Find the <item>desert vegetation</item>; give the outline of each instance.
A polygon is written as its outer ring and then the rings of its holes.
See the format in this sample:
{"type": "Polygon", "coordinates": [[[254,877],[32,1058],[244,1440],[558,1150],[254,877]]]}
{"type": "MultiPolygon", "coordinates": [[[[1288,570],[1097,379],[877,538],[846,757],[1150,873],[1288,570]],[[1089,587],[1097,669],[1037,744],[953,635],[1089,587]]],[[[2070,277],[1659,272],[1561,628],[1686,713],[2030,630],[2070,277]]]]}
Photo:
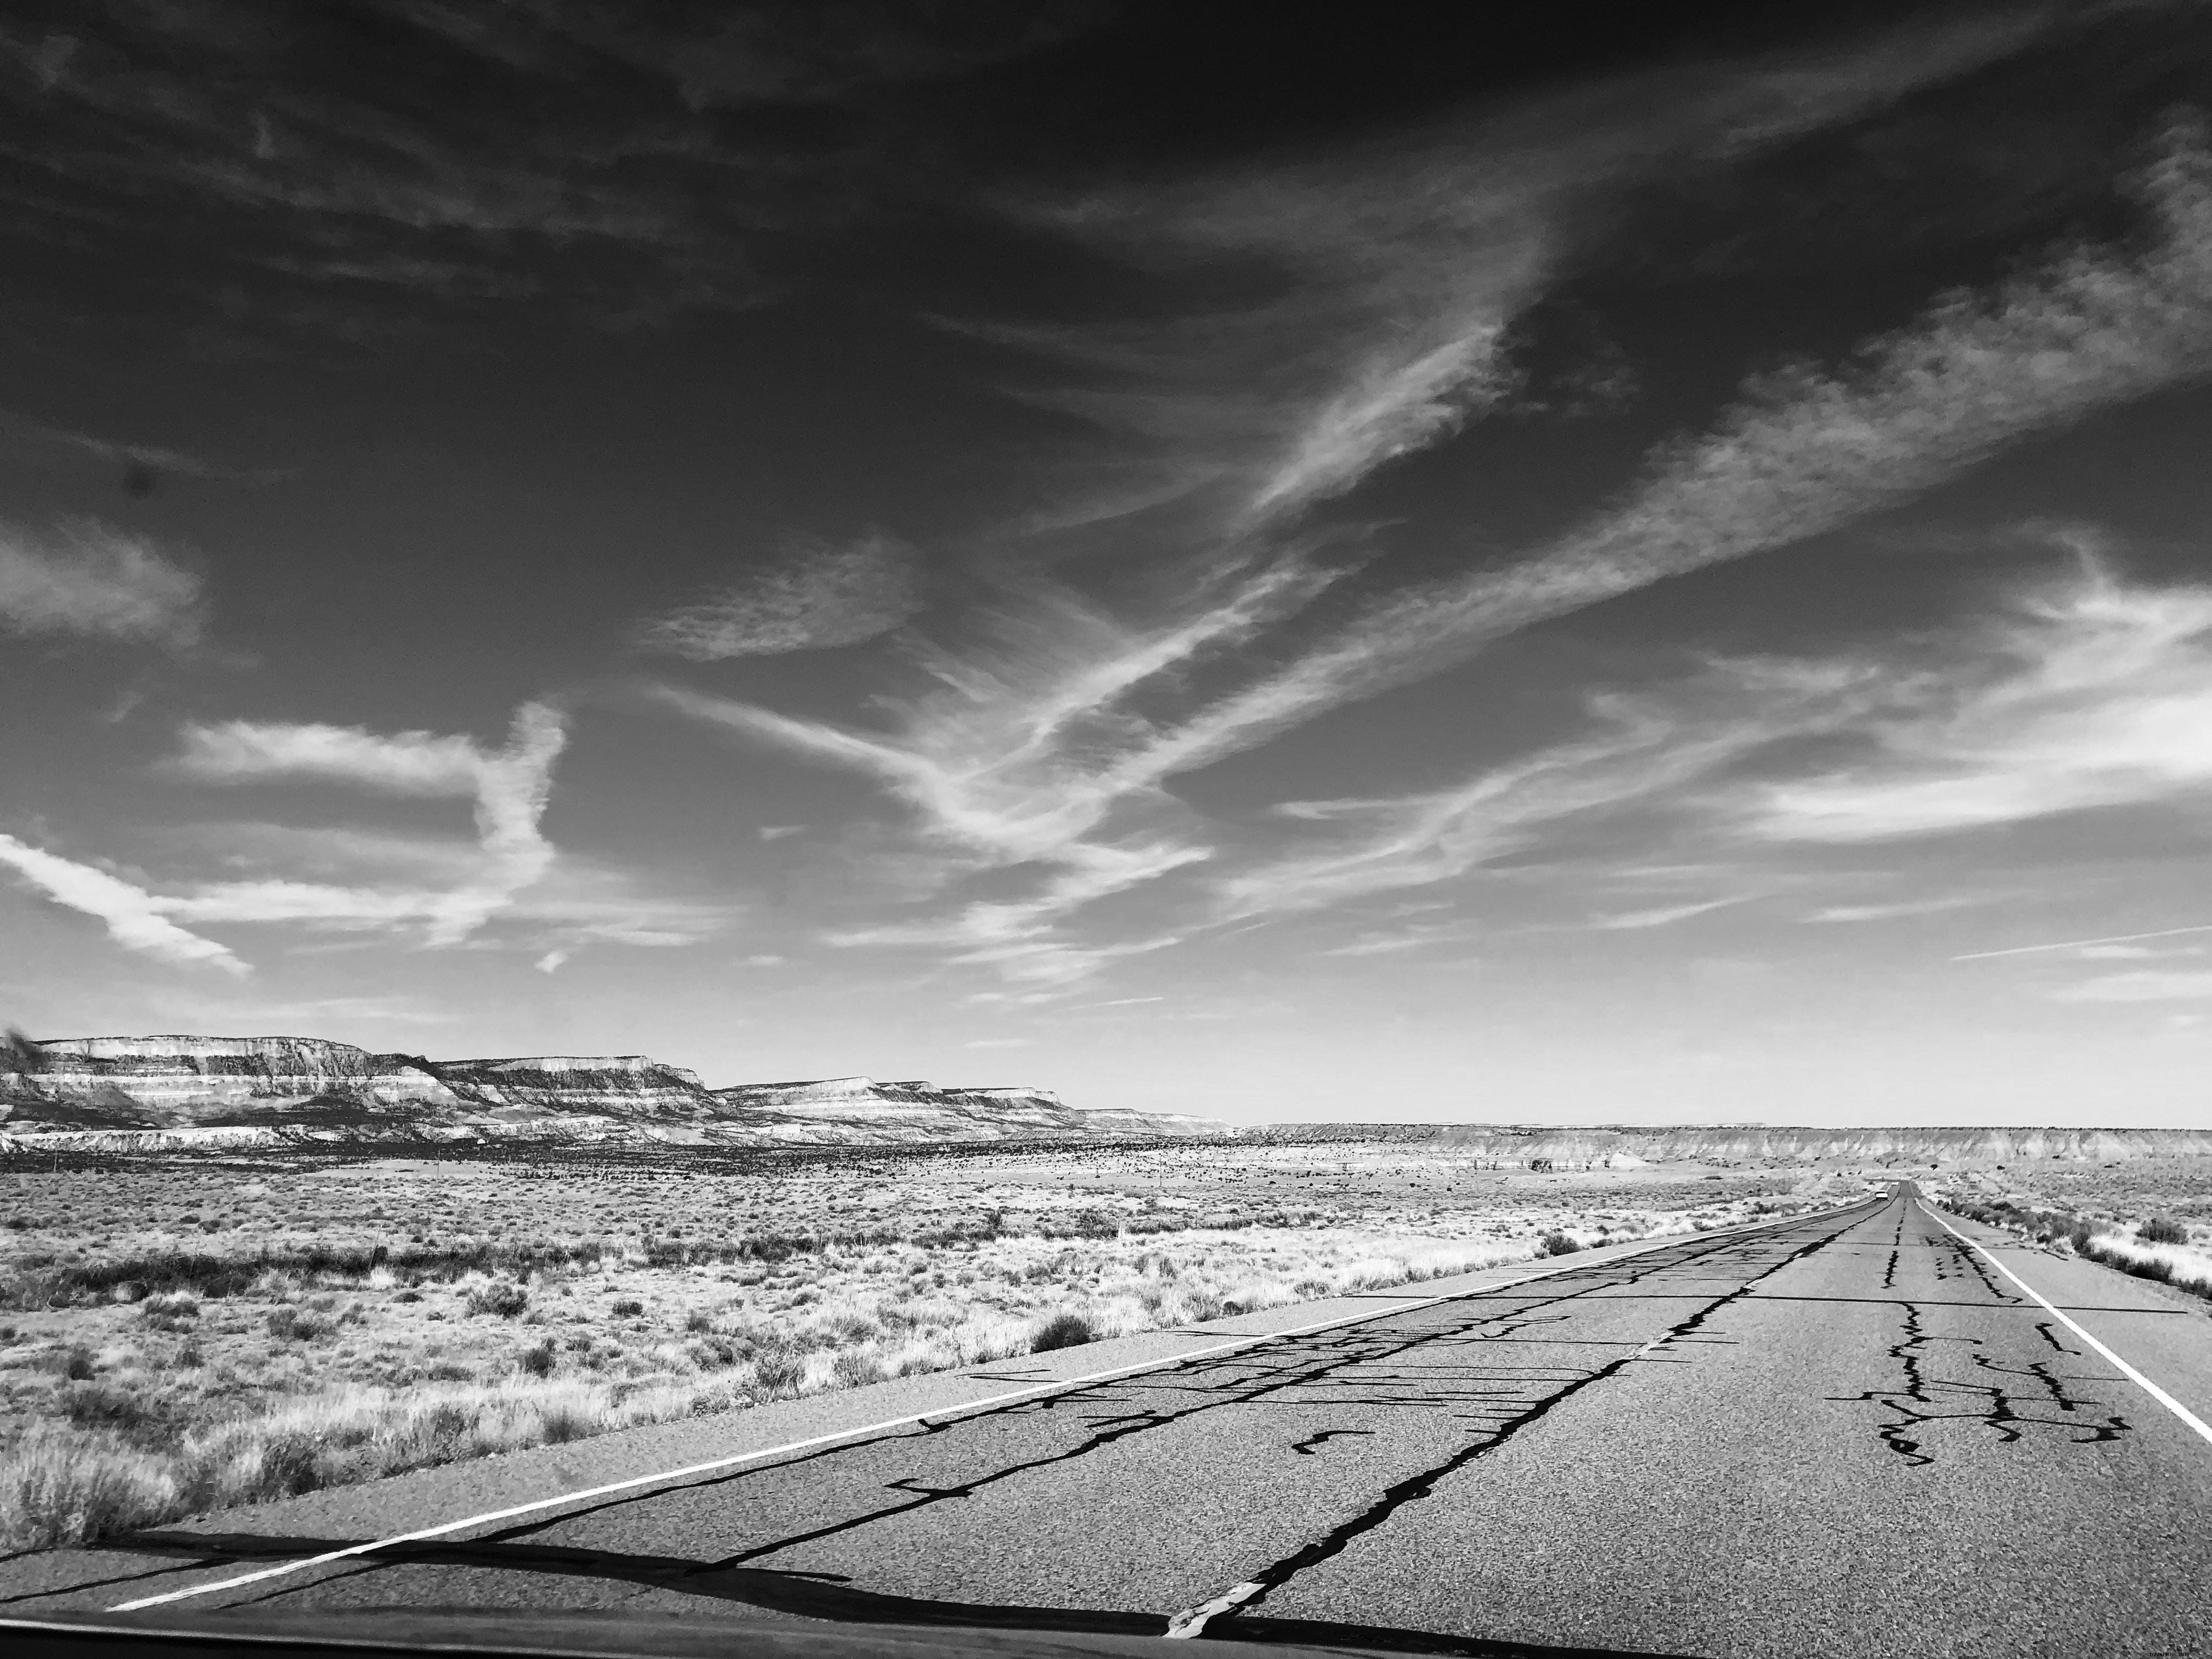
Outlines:
{"type": "Polygon", "coordinates": [[[1823,1197],[1819,1177],[1595,1171],[1516,1176],[1431,1153],[1185,1147],[720,1159],[675,1153],[445,1159],[83,1160],[77,1168],[0,1170],[0,1543],[18,1549],[98,1537],[209,1510],[608,1431],[1539,1256],[1747,1218],[1823,1197]]]}
{"type": "Polygon", "coordinates": [[[1932,1188],[1930,1195],[1949,1210],[1988,1225],[2002,1228],[2057,1253],[2075,1255],[2212,1299],[2212,1173],[2197,1160],[2172,1160],[2140,1164],[2014,1171],[2004,1169],[1954,1176],[1932,1188]]]}

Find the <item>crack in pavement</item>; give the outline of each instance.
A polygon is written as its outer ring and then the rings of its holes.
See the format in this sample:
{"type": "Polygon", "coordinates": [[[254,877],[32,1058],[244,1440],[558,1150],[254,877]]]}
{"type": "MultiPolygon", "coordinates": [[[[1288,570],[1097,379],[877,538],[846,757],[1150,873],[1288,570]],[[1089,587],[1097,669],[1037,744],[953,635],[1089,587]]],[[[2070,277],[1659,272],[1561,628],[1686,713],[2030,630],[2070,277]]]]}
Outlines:
{"type": "MultiPolygon", "coordinates": [[[[975,1493],[1019,1475],[1085,1457],[1117,1442],[1226,1407],[1261,1401],[1300,1388],[1323,1385],[1354,1367],[1369,1370],[1438,1340],[1479,1341],[1486,1325],[1516,1332],[1543,1322],[1532,1317],[1537,1310],[1640,1284],[1650,1277],[1741,1248],[1750,1241],[1731,1238],[1698,1248],[1693,1243],[1588,1269],[1589,1281],[1574,1289],[1553,1290],[1583,1275],[1568,1274],[1544,1282],[1545,1289],[1508,1297],[1523,1305],[1493,1310],[1468,1310],[1477,1316],[1462,1328],[1389,1333],[1385,1321],[1285,1340],[1267,1353],[1204,1358],[1127,1379],[921,1425],[910,1433],[829,1448],[780,1463],[732,1472],[678,1490],[699,1490],[741,1482],[870,1448],[923,1439],[990,1419],[1073,1414],[1091,1432],[1073,1445],[1041,1456],[1001,1465],[969,1480],[909,1495],[912,1501],[880,1506],[801,1533],[780,1537],[731,1555],[713,1566],[731,1566],[975,1493]],[[1133,1386],[1182,1388],[1202,1397],[1181,1408],[1121,1409],[1103,1417],[1082,1415],[1084,1406],[1124,1406],[1120,1395],[1133,1386]],[[1279,1363],[1285,1352],[1299,1355],[1288,1367],[1279,1363]]],[[[1362,1375],[1358,1396],[1331,1392],[1315,1404],[1432,1407],[1453,1404],[1492,1404],[1498,1394],[1442,1391],[1406,1381],[1408,1395],[1370,1398],[1378,1380],[1362,1375]]],[[[600,1513],[667,1496],[663,1488],[487,1534],[483,1543],[519,1540],[600,1513]]],[[[1426,1319],[1455,1304],[1443,1303],[1409,1316],[1426,1319]]],[[[1497,1294],[1478,1289],[1455,1304],[1497,1294]]]]}
{"type": "Polygon", "coordinates": [[[1261,1569],[1236,1587],[1234,1604],[1195,1618],[1206,1603],[1177,1616],[1187,1622],[1181,1634],[1216,1636],[1225,1625],[1232,1631],[1239,1620],[1298,1575],[1343,1552],[1355,1539],[1382,1525],[1405,1506],[1428,1496],[1442,1480],[1508,1443],[1516,1435],[1589,1389],[1620,1375],[1627,1366],[1692,1334],[1723,1309],[1751,1294],[1759,1283],[1823,1248],[1861,1222],[1862,1218],[1799,1246],[1732,1289],[1716,1297],[1673,1325],[1660,1337],[1585,1374],[1555,1392],[1541,1397],[1433,1466],[1390,1485],[1371,1504],[1293,1553],[1261,1569]]]}
{"type": "MultiPolygon", "coordinates": [[[[927,1485],[919,1475],[884,1486],[903,1499],[745,1548],[723,1559],[654,1570],[657,1586],[769,1606],[788,1606],[790,1573],[745,1565],[769,1554],[963,1498],[1025,1473],[1078,1459],[1114,1443],[1221,1407],[1291,1395],[1288,1404],[1419,1407],[1472,1425],[1472,1432],[1495,1437],[1596,1376],[1561,1366],[1499,1367],[1498,1387],[1437,1389],[1405,1357],[1431,1343],[1464,1348],[1493,1338],[1513,1340],[1565,1316],[1557,1309],[1602,1293],[1631,1291],[1656,1278],[1703,1263],[1758,1259],[1774,1235],[1754,1239],[1691,1240],[1650,1254],[1565,1273],[1524,1290],[1478,1290],[1408,1315],[1424,1324],[1393,1330],[1389,1320],[1286,1340],[1261,1353],[1201,1358],[1158,1371],[933,1423],[875,1440],[830,1447],[784,1461],[535,1520],[468,1542],[428,1541],[379,1551],[348,1572],[275,1589],[234,1607],[271,1601],[407,1560],[541,1571],[588,1571],[581,1564],[603,1556],[614,1567],[623,1558],[586,1547],[527,1542],[547,1529],[627,1505],[769,1477],[829,1458],[927,1439],[990,1418],[1074,1416],[1085,1432],[1074,1446],[990,1469],[972,1479],[927,1485]],[[1166,1386],[1198,1397],[1187,1405],[1128,1409],[1127,1391],[1166,1386]],[[1300,1402],[1293,1391],[1318,1386],[1323,1397],[1300,1402]],[[1348,1381],[1358,1390],[1351,1397],[1328,1388],[1348,1381]],[[1462,1324],[1437,1326],[1438,1314],[1457,1314],[1462,1324]],[[1407,1372],[1374,1371],[1398,1361],[1407,1372]]],[[[823,1582],[809,1579],[810,1617],[880,1618],[881,1612],[837,1613],[823,1602],[823,1582]]],[[[982,1623],[982,1613],[963,1603],[958,1618],[982,1623]]],[[[202,1559],[212,1565],[222,1551],[199,1543],[202,1559]]],[[[909,1623],[917,1613],[894,1598],[909,1623]]],[[[1694,1328],[1694,1321],[1680,1322],[1674,1335],[1694,1328]]],[[[837,1605],[858,1607],[850,1590],[837,1605]]]]}
{"type": "MultiPolygon", "coordinates": [[[[2065,1430],[2075,1445],[2113,1441],[2134,1426],[2117,1413],[2094,1422],[2077,1414],[2105,1402],[2077,1398],[2068,1391],[2067,1382],[2106,1380],[2064,1377],[2051,1370],[2050,1358],[2006,1366],[1987,1354],[1981,1338],[1935,1336],[1925,1330],[1920,1304],[1905,1298],[1901,1337],[1887,1350],[1903,1371],[1904,1386],[1828,1398],[1837,1403],[1876,1403],[1895,1414],[1875,1425],[1882,1444],[1916,1468],[1930,1467],[1936,1460],[1926,1450],[1927,1425],[1946,1422],[1978,1424],[1995,1431],[1999,1443],[2019,1443],[2027,1429],[2065,1430]],[[1954,1344],[1973,1351],[1966,1356],[1972,1370],[1995,1378],[2032,1378],[2045,1397],[2042,1403],[2067,1416],[2041,1417],[2017,1408],[2025,1402],[2002,1381],[1980,1382],[1939,1375],[1937,1344],[1954,1344]],[[1942,1409],[1954,1403],[1968,1408],[1942,1409]]],[[[1958,1276],[1942,1272],[1945,1261],[1964,1256],[1986,1284],[1989,1277],[1964,1249],[1954,1243],[1932,1258],[1938,1279],[1958,1276]]],[[[2037,1321],[2034,1328],[2057,1353],[2081,1357],[2058,1340],[2048,1321],[2037,1321]]],[[[1991,1284],[1992,1298],[2000,1305],[2020,1305],[2020,1297],[1998,1292],[1991,1284]]],[[[1929,1244],[1942,1245],[1947,1240],[1931,1237],[1929,1244]]]]}

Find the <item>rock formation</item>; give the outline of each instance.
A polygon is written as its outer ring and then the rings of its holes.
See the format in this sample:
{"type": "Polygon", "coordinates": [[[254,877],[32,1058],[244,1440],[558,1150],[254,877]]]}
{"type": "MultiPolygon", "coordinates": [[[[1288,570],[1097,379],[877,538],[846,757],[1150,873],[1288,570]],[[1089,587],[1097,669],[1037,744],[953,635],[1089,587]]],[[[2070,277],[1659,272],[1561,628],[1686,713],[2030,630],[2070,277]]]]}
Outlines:
{"type": "Polygon", "coordinates": [[[845,1144],[991,1140],[1020,1137],[1122,1139],[1227,1133],[1222,1126],[1191,1117],[1069,1109],[1052,1091],[1015,1088],[940,1089],[925,1082],[878,1084],[864,1077],[709,1091],[695,1073],[642,1056],[545,1056],[446,1060],[374,1052],[317,1038],[165,1036],[47,1040],[0,1050],[0,1140],[15,1147],[94,1149],[324,1141],[477,1139],[639,1140],[724,1145],[845,1144]]]}
{"type": "Polygon", "coordinates": [[[1069,1108],[1054,1091],[1012,1087],[944,1087],[921,1080],[880,1083],[866,1076],[740,1086],[714,1091],[731,1108],[861,1132],[867,1139],[890,1141],[975,1140],[1019,1135],[1064,1138],[1105,1136],[1221,1135],[1225,1127],[1211,1120],[1181,1115],[1069,1108]]]}

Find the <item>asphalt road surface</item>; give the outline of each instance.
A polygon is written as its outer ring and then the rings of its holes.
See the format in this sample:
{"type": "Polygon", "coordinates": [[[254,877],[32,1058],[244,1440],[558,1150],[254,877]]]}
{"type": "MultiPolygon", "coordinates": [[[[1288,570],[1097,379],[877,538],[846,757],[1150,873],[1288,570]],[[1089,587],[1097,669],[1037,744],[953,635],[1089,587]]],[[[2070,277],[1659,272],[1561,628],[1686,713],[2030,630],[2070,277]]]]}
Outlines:
{"type": "MultiPolygon", "coordinates": [[[[439,1607],[664,1614],[717,1610],[754,1621],[958,1625],[1464,1653],[1585,1652],[1728,1656],[2212,1656],[2212,1445],[2185,1416],[2212,1417],[2212,1319],[2190,1297],[1958,1225],[2172,1398],[2179,1412],[2132,1380],[1899,1188],[1893,1196],[1753,1234],[1688,1238],[1644,1255],[1163,1369],[291,1573],[197,1598],[191,1606],[269,1612],[439,1607]]],[[[355,1540],[198,1533],[176,1548],[229,1572],[355,1540]]],[[[114,1606],[132,1584],[107,1577],[98,1595],[33,1601],[6,1611],[114,1606]]]]}

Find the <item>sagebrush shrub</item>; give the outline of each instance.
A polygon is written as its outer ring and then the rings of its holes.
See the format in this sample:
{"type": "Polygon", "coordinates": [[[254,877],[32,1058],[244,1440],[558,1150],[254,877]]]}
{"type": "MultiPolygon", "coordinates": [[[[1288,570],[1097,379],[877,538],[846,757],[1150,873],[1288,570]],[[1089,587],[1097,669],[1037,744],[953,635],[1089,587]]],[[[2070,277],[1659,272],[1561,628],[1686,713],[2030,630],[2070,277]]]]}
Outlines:
{"type": "Polygon", "coordinates": [[[512,1318],[521,1315],[529,1306],[529,1297],[520,1285],[508,1280],[495,1280],[472,1289],[465,1300],[469,1313],[512,1318]]]}
{"type": "Polygon", "coordinates": [[[1098,1332],[1088,1319],[1079,1314],[1065,1311],[1054,1316],[1042,1325],[1030,1339],[1030,1352],[1043,1352],[1087,1344],[1097,1339],[1098,1332]]]}
{"type": "Polygon", "coordinates": [[[805,1363],[797,1355],[787,1351],[763,1352],[754,1363],[755,1376],[763,1397],[772,1398],[796,1393],[805,1380],[805,1363]]]}
{"type": "Polygon", "coordinates": [[[279,1340],[309,1340],[328,1334],[336,1328],[337,1322],[326,1315],[290,1304],[282,1304],[266,1316],[265,1327],[270,1335],[279,1340]]]}

